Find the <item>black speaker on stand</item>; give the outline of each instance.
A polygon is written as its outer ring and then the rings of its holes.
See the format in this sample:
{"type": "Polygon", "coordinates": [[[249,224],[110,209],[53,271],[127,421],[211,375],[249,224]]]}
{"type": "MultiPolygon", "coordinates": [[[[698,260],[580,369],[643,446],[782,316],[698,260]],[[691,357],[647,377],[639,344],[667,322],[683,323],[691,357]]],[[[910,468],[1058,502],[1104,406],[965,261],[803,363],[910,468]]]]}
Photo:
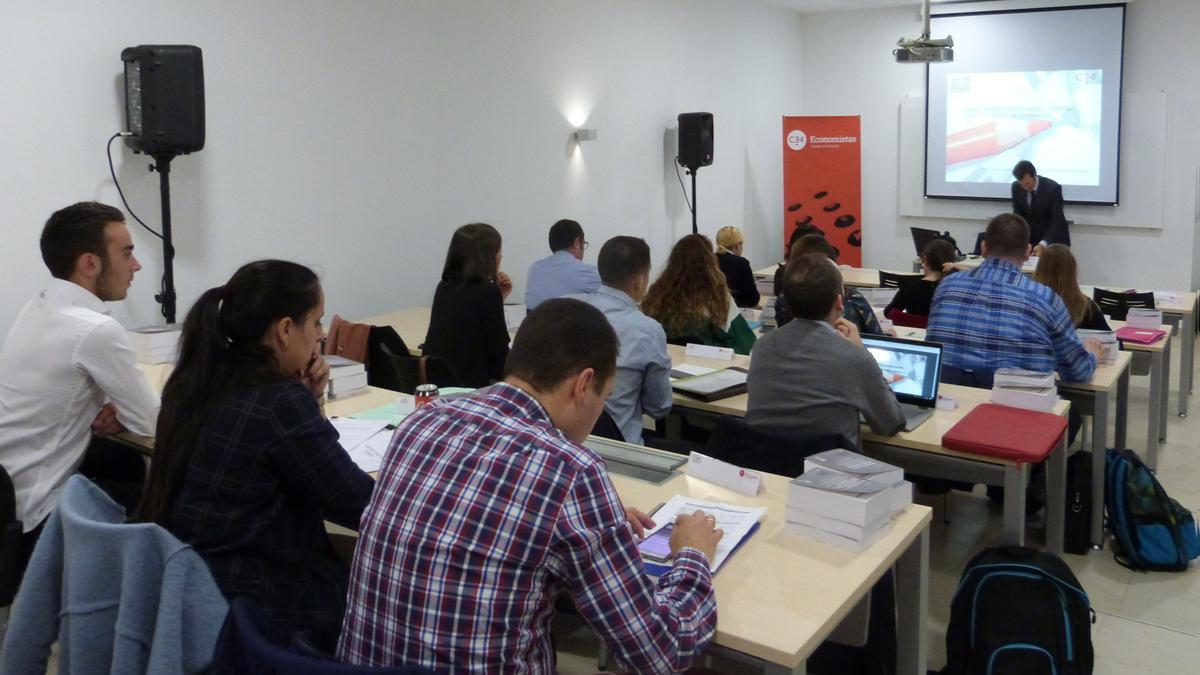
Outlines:
{"type": "Polygon", "coordinates": [[[189,45],[142,45],[124,49],[120,55],[124,65],[126,104],[126,118],[125,143],[136,153],[146,153],[155,159],[149,170],[159,172],[161,206],[164,273],[162,291],[154,297],[162,306],[162,312],[168,324],[176,321],[176,296],[173,271],[174,249],[172,245],[169,178],[171,162],[176,156],[202,150],[205,142],[205,115],[202,53],[200,48],[189,45]]]}
{"type": "Polygon", "coordinates": [[[693,233],[698,234],[696,198],[696,173],[700,167],[711,165],[713,160],[714,137],[713,114],[704,112],[678,114],[678,152],[677,161],[679,165],[684,166],[691,177],[692,187],[691,209],[693,233]]]}

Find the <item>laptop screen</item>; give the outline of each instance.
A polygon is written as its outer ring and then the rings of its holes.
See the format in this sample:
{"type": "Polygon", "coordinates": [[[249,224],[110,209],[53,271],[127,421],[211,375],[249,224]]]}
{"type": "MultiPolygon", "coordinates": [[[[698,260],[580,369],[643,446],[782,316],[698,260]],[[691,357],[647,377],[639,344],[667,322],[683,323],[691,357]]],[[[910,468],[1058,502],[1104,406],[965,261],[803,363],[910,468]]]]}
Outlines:
{"type": "Polygon", "coordinates": [[[942,351],[942,344],[872,335],[862,337],[862,342],[878,363],[885,379],[899,401],[930,408],[936,404],[942,351]]]}

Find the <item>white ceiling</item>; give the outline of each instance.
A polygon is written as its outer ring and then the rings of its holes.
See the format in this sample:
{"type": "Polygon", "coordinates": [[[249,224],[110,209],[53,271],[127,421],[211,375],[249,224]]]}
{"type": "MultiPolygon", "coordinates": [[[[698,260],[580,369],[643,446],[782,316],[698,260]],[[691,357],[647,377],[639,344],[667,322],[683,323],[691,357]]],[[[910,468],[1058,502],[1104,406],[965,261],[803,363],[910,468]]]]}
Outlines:
{"type": "MultiPolygon", "coordinates": [[[[921,4],[920,0],[760,0],[767,3],[804,13],[811,13],[837,11],[854,11],[892,7],[901,7],[908,6],[918,10],[921,4]]],[[[933,0],[933,3],[944,2],[948,0],[933,0]]]]}

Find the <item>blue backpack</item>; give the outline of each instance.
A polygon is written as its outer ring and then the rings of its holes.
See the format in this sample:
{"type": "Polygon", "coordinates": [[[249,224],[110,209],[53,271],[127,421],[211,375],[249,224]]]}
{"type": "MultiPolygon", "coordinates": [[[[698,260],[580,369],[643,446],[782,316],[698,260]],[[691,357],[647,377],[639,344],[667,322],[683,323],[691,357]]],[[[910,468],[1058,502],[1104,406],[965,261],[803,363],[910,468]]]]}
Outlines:
{"type": "Polygon", "coordinates": [[[1105,506],[1108,518],[1108,527],[1116,539],[1115,559],[1118,563],[1135,570],[1178,571],[1187,569],[1189,562],[1200,555],[1200,531],[1191,512],[1169,497],[1153,474],[1132,450],[1109,450],[1107,454],[1105,506]]]}

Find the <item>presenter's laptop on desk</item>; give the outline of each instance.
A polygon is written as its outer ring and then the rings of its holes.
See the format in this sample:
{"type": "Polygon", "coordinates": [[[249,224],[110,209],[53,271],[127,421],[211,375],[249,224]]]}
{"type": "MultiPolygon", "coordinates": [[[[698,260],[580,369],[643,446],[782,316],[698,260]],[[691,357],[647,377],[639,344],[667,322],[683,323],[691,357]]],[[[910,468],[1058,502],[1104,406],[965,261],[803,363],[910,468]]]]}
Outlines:
{"type": "Polygon", "coordinates": [[[877,361],[885,379],[900,403],[906,419],[904,431],[912,431],[933,414],[937,399],[943,348],[941,344],[886,336],[864,335],[862,339],[863,344],[877,361]]]}
{"type": "MultiPolygon", "coordinates": [[[[923,256],[924,251],[928,244],[937,239],[947,239],[947,233],[943,233],[936,230],[914,227],[910,227],[911,234],[916,252],[917,257],[923,256]]],[[[958,253],[956,245],[956,262],[965,259],[965,256],[958,253]]]]}

